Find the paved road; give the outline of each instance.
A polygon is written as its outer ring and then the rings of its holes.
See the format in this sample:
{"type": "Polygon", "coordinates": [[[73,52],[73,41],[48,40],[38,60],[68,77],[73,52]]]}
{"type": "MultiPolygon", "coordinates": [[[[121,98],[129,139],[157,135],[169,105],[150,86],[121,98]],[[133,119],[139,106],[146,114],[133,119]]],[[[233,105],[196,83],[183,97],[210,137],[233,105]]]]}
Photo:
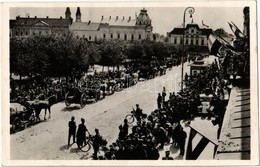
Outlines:
{"type": "MultiPolygon", "coordinates": [[[[77,151],[76,143],[69,148],[67,146],[68,123],[73,115],[77,124],[79,124],[82,117],[86,120],[86,125],[90,132],[94,134],[94,129],[98,128],[102,136],[107,139],[109,144],[115,141],[119,133],[118,126],[123,123],[124,118],[131,110],[133,106],[138,103],[143,110],[144,113],[149,113],[158,107],[156,104],[157,94],[162,91],[162,87],[165,86],[167,91],[167,98],[170,92],[174,91],[176,92],[180,90],[179,82],[180,82],[181,67],[179,66],[167,71],[166,75],[147,81],[141,82],[132,87],[116,93],[96,103],[90,104],[84,108],[80,109],[78,105],[73,105],[69,108],[66,108],[64,103],[59,103],[53,106],[52,107],[52,115],[51,119],[33,126],[22,131],[11,135],[10,137],[11,143],[10,147],[11,155],[11,159],[25,160],[70,160],[89,159],[94,150],[92,150],[88,153],[84,153],[77,151]]],[[[189,73],[188,63],[185,63],[183,71],[189,73]]],[[[215,58],[211,57],[207,59],[210,63],[215,58]]],[[[43,119],[43,110],[41,116],[43,119]]],[[[162,151],[161,154],[165,154],[162,151]]]]}

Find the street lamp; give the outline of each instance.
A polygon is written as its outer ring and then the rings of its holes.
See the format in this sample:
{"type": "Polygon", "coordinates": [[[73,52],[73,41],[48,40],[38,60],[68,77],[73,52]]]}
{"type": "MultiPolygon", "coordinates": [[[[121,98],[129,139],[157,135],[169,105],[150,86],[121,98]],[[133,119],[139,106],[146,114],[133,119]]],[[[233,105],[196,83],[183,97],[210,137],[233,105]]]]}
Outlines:
{"type": "Polygon", "coordinates": [[[184,54],[185,45],[184,42],[185,30],[184,32],[185,26],[185,17],[187,9],[190,15],[190,18],[192,18],[192,15],[195,11],[196,10],[192,7],[188,7],[184,10],[183,21],[183,36],[182,40],[183,39],[182,43],[183,47],[182,52],[182,64],[181,79],[181,91],[183,91],[183,68],[184,54]]]}

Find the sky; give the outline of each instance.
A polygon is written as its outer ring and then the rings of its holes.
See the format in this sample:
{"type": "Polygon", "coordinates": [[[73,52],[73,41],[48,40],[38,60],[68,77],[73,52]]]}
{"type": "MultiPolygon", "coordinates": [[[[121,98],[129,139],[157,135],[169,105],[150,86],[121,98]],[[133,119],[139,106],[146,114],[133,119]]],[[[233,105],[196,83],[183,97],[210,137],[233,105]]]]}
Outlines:
{"type": "MultiPolygon", "coordinates": [[[[127,17],[135,18],[135,14],[139,14],[141,9],[144,8],[148,10],[148,14],[152,21],[153,33],[157,33],[162,34],[166,36],[166,33],[172,31],[174,27],[182,25],[185,7],[147,7],[143,6],[143,7],[87,7],[81,7],[81,18],[82,22],[87,22],[90,20],[93,22],[100,22],[102,15],[105,18],[111,17],[114,18],[117,16],[120,18],[127,17]]],[[[195,7],[195,12],[193,15],[193,22],[198,24],[202,24],[202,19],[204,23],[214,30],[219,28],[223,28],[226,32],[233,34],[227,22],[233,21],[238,27],[243,32],[243,7],[195,7]]],[[[44,17],[49,16],[50,19],[52,17],[59,18],[61,15],[64,19],[66,7],[53,8],[48,6],[48,8],[44,7],[30,7],[32,8],[24,7],[20,7],[18,8],[10,8],[10,19],[15,19],[16,16],[20,15],[21,17],[25,17],[29,15],[32,17],[36,16],[39,17],[44,17]]],[[[70,7],[71,12],[71,16],[75,22],[76,7],[70,7]]],[[[191,19],[189,14],[187,10],[186,15],[186,24],[191,23],[191,19]]]]}

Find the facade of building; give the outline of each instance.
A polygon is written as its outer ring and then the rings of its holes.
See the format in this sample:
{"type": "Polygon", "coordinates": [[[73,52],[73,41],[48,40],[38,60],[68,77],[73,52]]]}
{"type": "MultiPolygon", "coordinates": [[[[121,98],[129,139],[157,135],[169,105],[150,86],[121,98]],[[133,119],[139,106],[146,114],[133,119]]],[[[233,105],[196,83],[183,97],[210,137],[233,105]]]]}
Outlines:
{"type": "Polygon", "coordinates": [[[168,42],[173,44],[174,45],[178,46],[182,46],[183,42],[183,33],[184,35],[184,42],[185,46],[207,46],[208,44],[208,38],[211,33],[212,33],[212,29],[210,28],[202,22],[202,25],[199,25],[195,23],[193,23],[193,20],[191,23],[186,25],[184,29],[182,25],[174,28],[171,32],[167,33],[168,42]]]}
{"type": "Polygon", "coordinates": [[[26,37],[36,35],[49,35],[53,33],[58,33],[67,32],[72,22],[71,13],[69,8],[67,8],[65,14],[65,18],[59,17],[61,18],[49,18],[48,16],[45,18],[37,18],[37,16],[33,17],[27,16],[29,17],[23,17],[17,16],[15,20],[10,20],[10,37],[26,37]]]}
{"type": "Polygon", "coordinates": [[[84,38],[90,41],[99,40],[97,39],[111,40],[116,39],[121,40],[125,40],[129,41],[134,40],[138,40],[151,39],[152,37],[152,30],[153,28],[151,24],[151,20],[148,15],[147,10],[143,9],[141,10],[139,15],[135,18],[127,17],[121,17],[116,16],[116,18],[112,18],[110,15],[107,19],[103,15],[99,22],[91,22],[93,21],[83,22],[81,20],[81,15],[80,8],[77,8],[76,17],[76,21],[72,23],[72,24],[69,28],[71,32],[72,32],[77,36],[81,38],[84,38]]]}

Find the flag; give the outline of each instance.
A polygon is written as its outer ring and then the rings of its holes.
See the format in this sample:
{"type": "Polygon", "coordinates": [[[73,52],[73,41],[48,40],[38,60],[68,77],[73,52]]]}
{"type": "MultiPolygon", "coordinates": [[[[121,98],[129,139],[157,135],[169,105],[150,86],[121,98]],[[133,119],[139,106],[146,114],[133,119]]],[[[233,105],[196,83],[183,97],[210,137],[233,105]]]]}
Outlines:
{"type": "MultiPolygon", "coordinates": [[[[200,155],[204,150],[207,146],[207,145],[211,143],[215,145],[215,146],[218,145],[207,138],[200,133],[196,130],[194,128],[190,127],[191,128],[190,133],[190,134],[187,147],[186,155],[186,159],[189,160],[194,160],[198,159],[200,155]]],[[[212,153],[212,157],[214,156],[212,153]]]]}
{"type": "Polygon", "coordinates": [[[227,48],[230,48],[228,49],[234,50],[234,47],[227,41],[222,37],[219,35],[217,35],[213,34],[218,37],[219,42],[227,48]]]}
{"type": "Polygon", "coordinates": [[[214,55],[218,57],[219,56],[218,52],[219,54],[219,50],[222,45],[222,43],[218,40],[216,38],[212,33],[209,37],[208,42],[208,46],[210,54],[210,55],[214,55]]]}
{"type": "Polygon", "coordinates": [[[232,23],[231,25],[228,21],[228,23],[231,29],[237,38],[245,38],[245,36],[233,22],[230,23],[232,23]]]}

